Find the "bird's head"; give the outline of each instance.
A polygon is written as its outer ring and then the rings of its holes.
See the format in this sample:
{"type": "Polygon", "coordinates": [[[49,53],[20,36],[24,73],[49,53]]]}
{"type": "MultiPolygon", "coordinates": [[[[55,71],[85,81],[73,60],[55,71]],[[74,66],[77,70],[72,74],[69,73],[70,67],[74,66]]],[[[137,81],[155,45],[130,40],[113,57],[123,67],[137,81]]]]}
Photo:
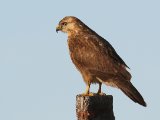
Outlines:
{"type": "Polygon", "coordinates": [[[70,34],[74,32],[74,33],[79,31],[80,29],[81,24],[82,22],[77,18],[72,16],[68,16],[66,17],[65,17],[61,20],[56,28],[56,32],[60,31],[70,34]]]}

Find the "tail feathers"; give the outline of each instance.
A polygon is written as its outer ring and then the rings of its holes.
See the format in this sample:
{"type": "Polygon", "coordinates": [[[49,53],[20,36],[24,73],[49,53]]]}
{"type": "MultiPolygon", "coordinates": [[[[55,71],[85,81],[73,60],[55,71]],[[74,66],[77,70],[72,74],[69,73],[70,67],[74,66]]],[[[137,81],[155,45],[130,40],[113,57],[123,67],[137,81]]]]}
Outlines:
{"type": "Polygon", "coordinates": [[[147,106],[143,98],[136,88],[134,87],[130,81],[122,80],[117,80],[114,82],[118,88],[122,90],[122,92],[128,96],[129,98],[135,102],[140,104],[141,105],[146,107],[147,106]]]}

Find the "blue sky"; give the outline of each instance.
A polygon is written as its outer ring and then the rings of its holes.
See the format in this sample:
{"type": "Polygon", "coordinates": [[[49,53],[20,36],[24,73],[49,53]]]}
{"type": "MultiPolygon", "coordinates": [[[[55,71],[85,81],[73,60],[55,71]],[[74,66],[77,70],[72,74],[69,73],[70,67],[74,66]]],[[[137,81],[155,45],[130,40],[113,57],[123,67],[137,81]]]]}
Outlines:
{"type": "MultiPolygon", "coordinates": [[[[160,7],[159,8],[160,2],[157,0],[138,0],[130,1],[124,0],[118,1],[104,0],[98,1],[80,0],[82,1],[68,0],[64,1],[60,0],[25,0],[15,0],[13,1],[10,0],[0,1],[0,120],[76,120],[75,109],[75,99],[77,94],[84,92],[85,88],[85,85],[79,73],[75,68],[70,59],[67,44],[67,35],[63,33],[56,34],[55,29],[59,21],[64,17],[72,15],[79,18],[91,28],[110,42],[119,54],[131,69],[132,76],[132,82],[136,88],[140,91],[149,107],[145,108],[133,102],[123,94],[120,90],[103,85],[103,92],[113,95],[114,99],[114,113],[117,120],[133,120],[137,119],[141,120],[160,119],[159,114],[160,108],[159,104],[160,98],[159,92],[160,76],[159,77],[160,59],[160,13],[159,15],[160,7]]],[[[93,91],[97,91],[98,86],[93,85],[91,89],[93,91]]]]}

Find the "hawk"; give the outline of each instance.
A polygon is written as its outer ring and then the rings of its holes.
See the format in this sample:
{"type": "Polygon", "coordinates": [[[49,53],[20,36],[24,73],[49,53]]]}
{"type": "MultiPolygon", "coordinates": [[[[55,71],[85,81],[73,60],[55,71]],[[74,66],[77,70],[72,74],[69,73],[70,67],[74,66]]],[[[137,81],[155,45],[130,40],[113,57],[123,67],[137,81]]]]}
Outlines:
{"type": "Polygon", "coordinates": [[[82,75],[82,76],[87,87],[85,93],[82,95],[91,95],[90,90],[90,85],[93,83],[97,83],[99,84],[99,88],[97,94],[102,94],[101,89],[101,87],[102,83],[103,83],[110,86],[118,88],[132,100],[137,103],[138,103],[143,106],[147,106],[143,98],[136,88],[132,85],[131,81],[131,75],[127,70],[127,68],[129,68],[119,55],[117,54],[115,50],[110,43],[91,29],[86,25],[79,19],[73,16],[67,16],[62,19],[59,23],[56,29],[56,32],[61,31],[68,34],[68,40],[67,40],[69,48],[70,56],[77,69],[79,70],[82,75]]]}

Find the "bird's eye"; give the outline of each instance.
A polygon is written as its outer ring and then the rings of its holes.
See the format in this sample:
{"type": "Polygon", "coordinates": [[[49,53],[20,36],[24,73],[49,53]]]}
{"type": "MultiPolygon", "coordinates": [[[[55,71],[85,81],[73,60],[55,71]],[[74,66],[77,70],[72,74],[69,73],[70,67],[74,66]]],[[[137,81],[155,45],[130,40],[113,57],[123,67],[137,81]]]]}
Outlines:
{"type": "Polygon", "coordinates": [[[67,22],[63,22],[62,25],[65,26],[67,25],[67,22]]]}

